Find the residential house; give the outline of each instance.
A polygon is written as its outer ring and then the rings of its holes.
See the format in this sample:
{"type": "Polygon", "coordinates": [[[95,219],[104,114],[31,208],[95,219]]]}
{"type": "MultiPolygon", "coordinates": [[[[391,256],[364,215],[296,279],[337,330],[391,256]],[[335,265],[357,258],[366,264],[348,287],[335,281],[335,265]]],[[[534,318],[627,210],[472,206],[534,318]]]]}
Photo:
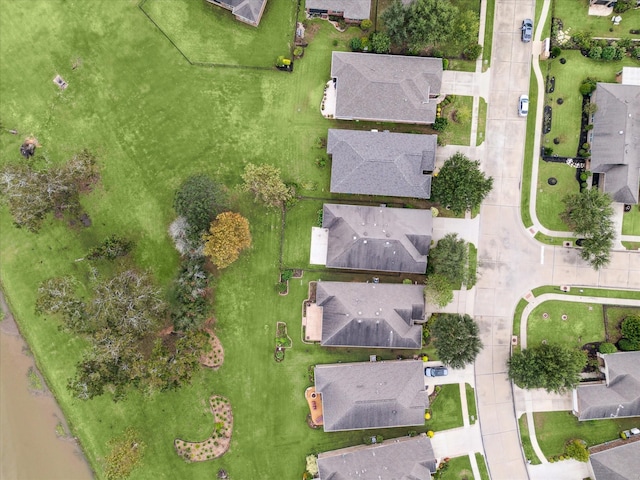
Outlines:
{"type": "Polygon", "coordinates": [[[573,401],[573,413],[581,420],[604,419],[623,417],[633,417],[640,416],[640,351],[600,355],[604,362],[603,370],[605,377],[605,382],[600,384],[580,385],[574,390],[573,401]]]}
{"type": "Polygon", "coordinates": [[[422,360],[401,360],[403,361],[348,363],[315,366],[315,392],[321,395],[324,427],[325,432],[379,428],[424,425],[424,414],[429,405],[428,397],[424,381],[423,364],[422,360]]]}
{"type": "Polygon", "coordinates": [[[266,6],[267,0],[207,0],[209,3],[220,6],[231,11],[236,18],[238,20],[256,27],[259,25],[262,15],[266,6]]]}
{"type": "Polygon", "coordinates": [[[327,235],[326,267],[331,268],[425,274],[427,260],[432,238],[432,215],[430,210],[409,209],[331,204],[324,204],[322,225],[327,235]]]}
{"type": "Polygon", "coordinates": [[[352,447],[322,453],[318,455],[319,480],[333,480],[353,478],[360,480],[400,479],[423,480],[431,480],[431,474],[436,472],[437,463],[430,439],[425,436],[418,436],[388,440],[380,444],[352,447]]]}
{"type": "Polygon", "coordinates": [[[318,282],[316,288],[316,300],[315,305],[321,309],[322,336],[321,345],[337,347],[359,347],[409,349],[420,349],[422,345],[422,324],[426,320],[425,316],[424,285],[341,282],[318,282]]]}
{"type": "Polygon", "coordinates": [[[598,452],[590,454],[589,465],[591,477],[595,480],[640,480],[640,441],[635,441],[598,452]]]}
{"type": "Polygon", "coordinates": [[[617,73],[616,78],[616,82],[626,85],[633,85],[640,86],[640,67],[623,67],[621,71],[617,73]]]}
{"type": "Polygon", "coordinates": [[[597,110],[592,118],[593,128],[591,135],[591,172],[600,174],[599,186],[617,202],[636,205],[639,201],[640,192],[640,86],[620,84],[598,83],[596,89],[592,95],[591,102],[597,104],[597,110]]]}
{"type": "Polygon", "coordinates": [[[368,131],[330,129],[328,133],[327,152],[332,157],[331,192],[382,196],[407,197],[430,199],[432,176],[435,165],[435,159],[437,140],[437,135],[429,135],[368,131]]]}
{"type": "Polygon", "coordinates": [[[305,5],[307,13],[311,16],[321,16],[324,18],[331,16],[343,17],[346,22],[351,23],[358,23],[363,20],[370,18],[371,0],[306,0],[305,5]]]}
{"type": "Polygon", "coordinates": [[[334,51],[332,55],[331,75],[336,91],[335,118],[346,120],[363,120],[418,124],[432,124],[436,119],[436,100],[440,93],[443,68],[442,59],[426,57],[372,54],[334,51]]]}

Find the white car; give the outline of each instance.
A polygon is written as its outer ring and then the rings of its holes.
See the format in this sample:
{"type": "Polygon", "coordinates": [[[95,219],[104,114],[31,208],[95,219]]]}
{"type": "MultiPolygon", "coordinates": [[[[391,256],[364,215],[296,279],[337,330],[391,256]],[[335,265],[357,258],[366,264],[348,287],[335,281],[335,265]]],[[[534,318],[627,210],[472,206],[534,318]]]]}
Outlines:
{"type": "Polygon", "coordinates": [[[528,95],[521,95],[519,99],[518,114],[522,117],[526,117],[528,113],[529,107],[529,100],[528,95]]]}

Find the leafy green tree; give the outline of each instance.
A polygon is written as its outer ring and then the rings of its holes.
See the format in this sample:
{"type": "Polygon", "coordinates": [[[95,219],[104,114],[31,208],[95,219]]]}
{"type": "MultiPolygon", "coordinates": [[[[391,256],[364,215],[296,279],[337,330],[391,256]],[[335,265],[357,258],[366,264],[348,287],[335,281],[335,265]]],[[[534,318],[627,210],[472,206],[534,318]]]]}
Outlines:
{"type": "Polygon", "coordinates": [[[434,177],[432,187],[432,197],[445,206],[449,206],[454,213],[460,214],[467,210],[471,210],[480,206],[481,202],[491,190],[493,185],[493,179],[485,175],[480,169],[480,163],[469,159],[462,154],[458,152],[444,162],[443,166],[439,173],[434,177]]]}
{"type": "Polygon", "coordinates": [[[458,9],[448,0],[415,0],[409,7],[409,11],[407,29],[410,49],[415,51],[433,45],[437,45],[449,42],[454,37],[458,9]]]}
{"type": "Polygon", "coordinates": [[[404,6],[400,0],[394,0],[392,4],[382,13],[381,18],[385,26],[386,31],[393,45],[400,47],[406,43],[408,39],[407,25],[408,23],[409,13],[408,8],[404,6]]]}
{"type": "Polygon", "coordinates": [[[607,265],[610,260],[610,253],[615,235],[614,226],[612,219],[613,211],[611,204],[611,197],[597,189],[592,189],[586,189],[579,193],[568,195],[564,198],[565,208],[561,215],[562,219],[576,235],[584,237],[581,253],[581,257],[591,265],[596,270],[607,265]]]}
{"type": "Polygon", "coordinates": [[[451,285],[446,277],[440,274],[434,274],[427,277],[426,284],[424,291],[426,302],[435,305],[439,307],[443,307],[450,303],[453,299],[453,286],[451,285]]]}
{"type": "MultiPolygon", "coordinates": [[[[453,35],[451,40],[459,47],[467,47],[471,45],[477,45],[479,29],[479,13],[471,9],[465,9],[458,14],[455,18],[455,35],[453,35]]],[[[479,54],[472,59],[478,58],[479,54]]]]}
{"type": "Polygon", "coordinates": [[[391,45],[391,41],[389,36],[383,32],[375,32],[370,35],[370,45],[373,52],[382,54],[389,53],[391,45]]]}
{"type": "Polygon", "coordinates": [[[294,194],[293,189],[285,184],[281,177],[280,169],[272,165],[268,164],[256,165],[249,162],[245,168],[242,178],[244,182],[243,187],[244,190],[253,194],[256,201],[273,208],[283,208],[287,202],[291,200],[294,194]]]}
{"type": "Polygon", "coordinates": [[[544,388],[549,392],[564,393],[568,390],[573,388],[580,382],[580,374],[587,362],[587,358],[584,352],[563,345],[551,344],[542,344],[514,353],[508,362],[508,376],[518,386],[525,389],[544,388]]]}
{"type": "Polygon", "coordinates": [[[466,367],[465,365],[473,363],[483,346],[479,336],[479,327],[469,315],[451,314],[438,314],[436,319],[430,331],[434,337],[434,345],[438,353],[438,356],[445,364],[458,369],[466,367]]]}
{"type": "Polygon", "coordinates": [[[185,218],[189,226],[186,234],[193,239],[198,239],[202,233],[206,232],[214,218],[220,213],[225,210],[227,201],[225,192],[222,186],[215,182],[208,175],[195,175],[186,179],[176,192],[173,205],[177,215],[185,218]]]}
{"type": "Polygon", "coordinates": [[[456,286],[467,282],[468,244],[463,240],[458,238],[456,233],[450,233],[438,241],[437,246],[429,251],[428,274],[436,274],[444,276],[452,286],[456,286]]]}

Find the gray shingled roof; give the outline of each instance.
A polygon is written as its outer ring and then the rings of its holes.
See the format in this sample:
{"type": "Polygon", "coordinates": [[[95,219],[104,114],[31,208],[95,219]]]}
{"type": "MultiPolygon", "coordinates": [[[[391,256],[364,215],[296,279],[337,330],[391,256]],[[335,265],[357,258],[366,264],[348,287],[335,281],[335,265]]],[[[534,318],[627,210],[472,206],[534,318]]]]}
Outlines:
{"type": "Polygon", "coordinates": [[[432,237],[432,215],[430,210],[425,210],[329,204],[325,204],[323,211],[323,227],[328,229],[328,249],[326,266],[330,268],[413,273],[425,274],[428,254],[432,237]]]}
{"type": "Polygon", "coordinates": [[[321,453],[318,457],[319,476],[321,480],[357,479],[362,480],[431,480],[431,472],[435,472],[437,463],[430,439],[425,436],[388,440],[381,444],[353,447],[321,453]]]}
{"type": "Polygon", "coordinates": [[[432,177],[431,173],[435,167],[435,156],[437,141],[437,135],[429,135],[347,130],[330,129],[328,135],[327,152],[332,155],[331,192],[385,196],[408,197],[430,199],[432,177]]]}
{"type": "Polygon", "coordinates": [[[640,442],[634,442],[626,444],[590,455],[590,460],[594,475],[596,480],[640,480],[640,442]]]}
{"type": "Polygon", "coordinates": [[[429,406],[428,396],[424,384],[423,362],[419,360],[405,360],[401,361],[353,363],[315,366],[315,390],[322,395],[324,430],[328,432],[335,431],[424,425],[424,411],[429,406]]]}
{"type": "Polygon", "coordinates": [[[440,92],[442,77],[442,58],[415,57],[334,51],[332,55],[331,77],[336,80],[336,119],[355,119],[406,123],[427,124],[434,123],[436,116],[436,98],[440,92]]]}
{"type": "Polygon", "coordinates": [[[577,386],[578,415],[580,420],[611,418],[611,416],[624,417],[640,416],[640,351],[636,352],[623,352],[604,355],[606,384],[577,386]]]}
{"type": "Polygon", "coordinates": [[[253,24],[259,24],[267,0],[206,0],[210,3],[216,4],[216,3],[225,5],[230,8],[233,14],[244,19],[253,24]]]}
{"type": "Polygon", "coordinates": [[[422,340],[422,326],[418,322],[424,322],[424,306],[423,285],[330,282],[318,282],[315,303],[323,309],[322,322],[322,335],[321,346],[342,346],[420,349],[422,340]]]}
{"type": "Polygon", "coordinates": [[[639,200],[640,178],[640,86],[602,83],[598,83],[592,98],[598,108],[593,118],[593,134],[591,148],[591,170],[595,173],[604,173],[604,191],[612,196],[614,201],[629,204],[637,204],[639,200]]]}
{"type": "Polygon", "coordinates": [[[317,10],[324,11],[343,12],[344,18],[348,19],[359,20],[370,19],[371,0],[306,0],[305,5],[308,10],[317,10]]]}

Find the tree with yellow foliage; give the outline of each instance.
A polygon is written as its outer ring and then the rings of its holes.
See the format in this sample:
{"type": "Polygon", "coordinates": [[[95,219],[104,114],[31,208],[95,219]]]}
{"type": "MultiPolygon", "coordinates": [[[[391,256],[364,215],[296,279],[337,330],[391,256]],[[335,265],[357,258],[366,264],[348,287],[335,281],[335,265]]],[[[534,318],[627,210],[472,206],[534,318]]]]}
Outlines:
{"type": "Polygon", "coordinates": [[[204,247],[204,254],[220,269],[226,268],[231,264],[238,259],[241,251],[251,246],[251,237],[248,219],[239,214],[234,212],[223,212],[216,217],[209,229],[209,234],[204,235],[205,246],[204,247]]]}

